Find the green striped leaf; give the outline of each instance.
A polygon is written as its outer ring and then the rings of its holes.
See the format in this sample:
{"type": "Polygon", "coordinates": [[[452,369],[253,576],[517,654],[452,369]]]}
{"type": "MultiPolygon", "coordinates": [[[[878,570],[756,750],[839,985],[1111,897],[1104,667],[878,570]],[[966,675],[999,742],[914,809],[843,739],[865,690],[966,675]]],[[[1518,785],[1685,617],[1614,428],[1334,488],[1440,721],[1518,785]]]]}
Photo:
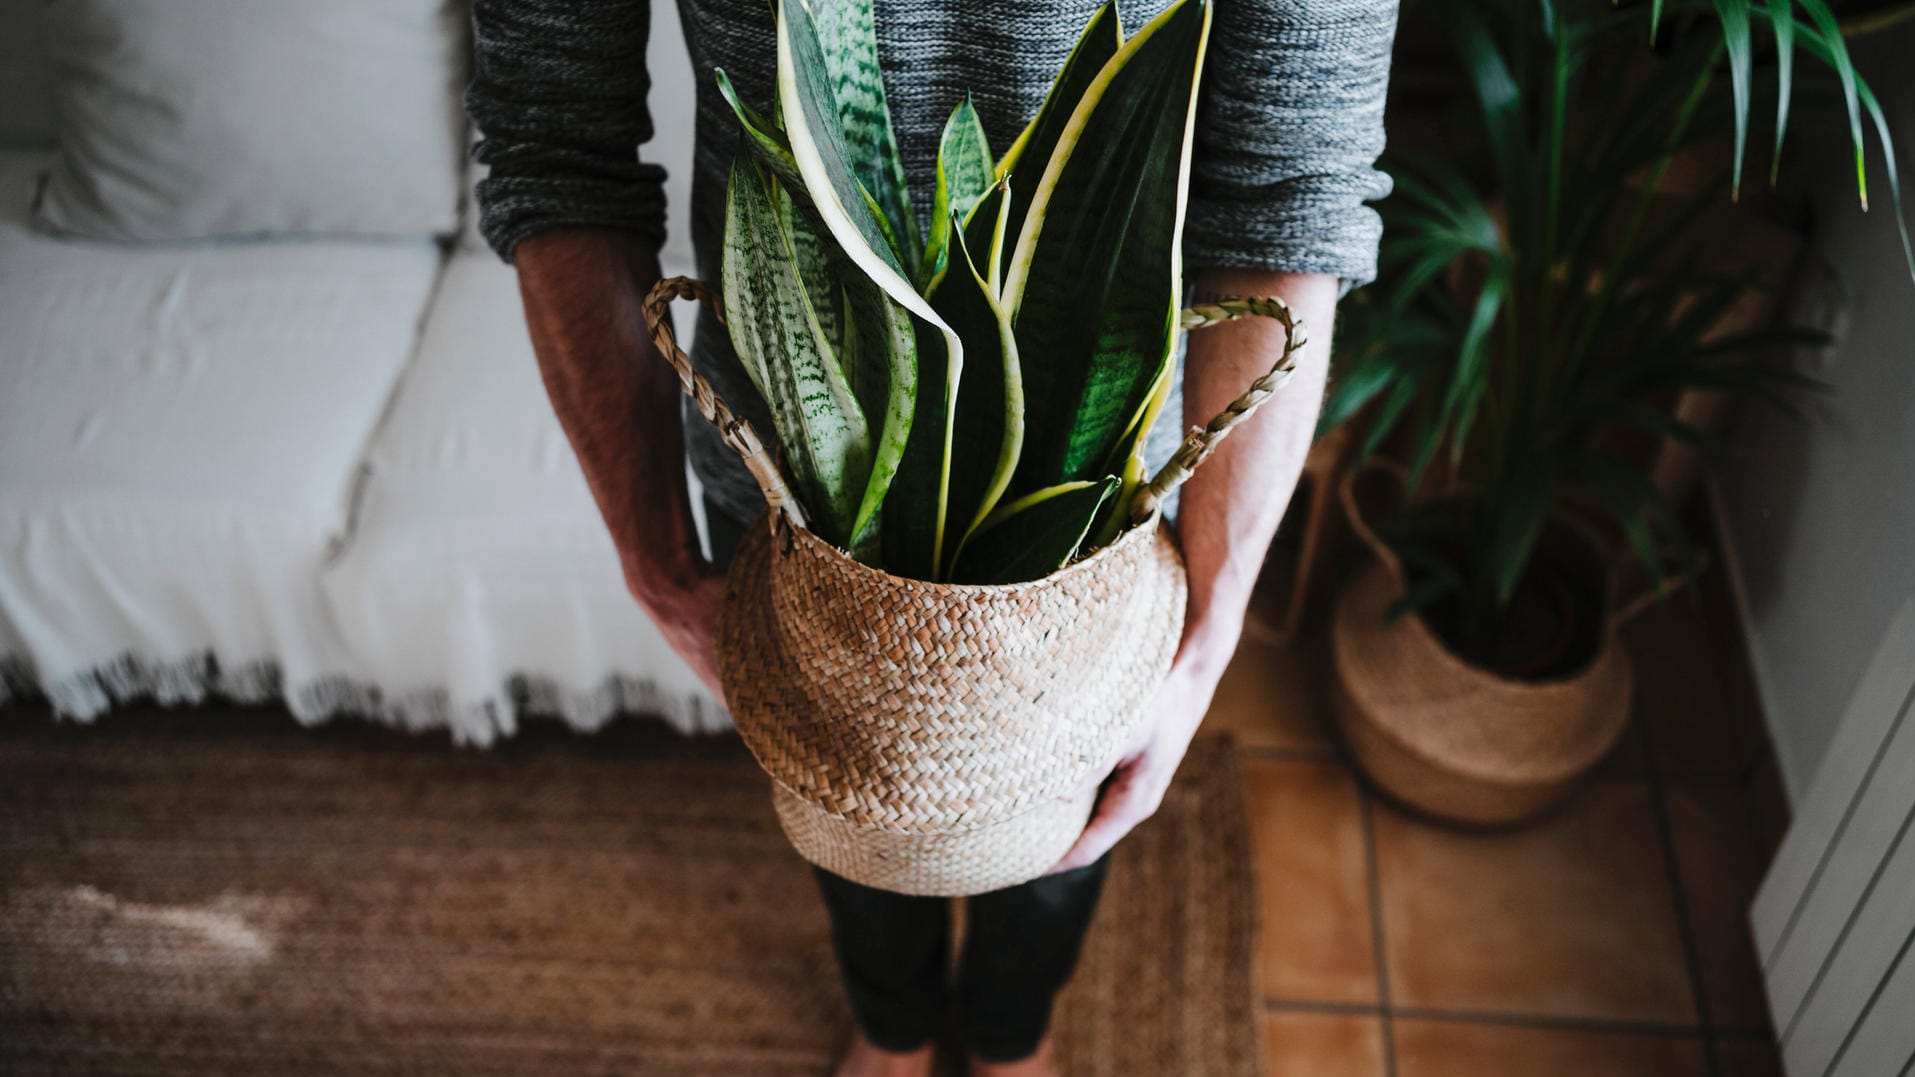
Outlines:
{"type": "Polygon", "coordinates": [[[803,182],[797,170],[790,146],[783,132],[772,119],[763,115],[741,99],[723,69],[717,69],[713,75],[721,95],[731,108],[738,121],[744,140],[760,163],[793,191],[803,191],[803,182]]]}
{"type": "Polygon", "coordinates": [[[993,297],[1001,297],[1003,251],[1006,244],[1010,187],[1009,180],[999,180],[973,207],[963,224],[963,240],[975,263],[986,268],[986,279],[993,297]]]}
{"type": "Polygon", "coordinates": [[[828,0],[809,10],[834,95],[852,170],[869,192],[896,243],[898,253],[915,278],[920,248],[917,222],[910,205],[909,190],[890,115],[877,44],[872,0],[828,0]]]}
{"type": "MultiPolygon", "coordinates": [[[[917,376],[913,382],[892,378],[880,456],[902,443],[898,451],[906,458],[916,430],[948,431],[955,403],[957,379],[963,367],[963,342],[914,287],[907,268],[890,245],[868,193],[853,170],[824,58],[808,13],[801,0],[781,0],[778,27],[778,91],[781,114],[794,161],[822,225],[851,267],[840,274],[842,281],[867,278],[883,295],[923,324],[914,326],[917,376]]],[[[928,514],[933,540],[922,547],[931,560],[926,573],[935,573],[935,552],[941,548],[947,487],[938,478],[943,470],[942,462],[926,476],[934,483],[928,490],[912,489],[909,494],[928,499],[932,510],[920,514],[903,505],[897,515],[908,528],[928,514]]],[[[894,529],[889,510],[884,528],[887,563],[895,573],[910,575],[889,561],[894,529]]],[[[861,505],[861,518],[891,496],[875,490],[861,505]]],[[[896,347],[890,355],[892,371],[900,370],[910,354],[896,347]]],[[[895,342],[903,336],[895,322],[885,332],[895,342]]],[[[916,485],[895,479],[893,487],[916,485]]],[[[882,477],[882,466],[871,473],[874,479],[882,477]]]]}
{"type": "Polygon", "coordinates": [[[1027,433],[1012,493],[1098,477],[1170,360],[1180,303],[1182,235],[1198,82],[1210,20],[1208,0],[1180,0],[1120,48],[1084,92],[1038,184],[1005,276],[1002,304],[1012,313],[1020,355],[1043,359],[1023,364],[1027,433]]]}
{"type": "Polygon", "coordinates": [[[951,222],[954,216],[961,222],[995,182],[996,178],[985,132],[968,94],[950,116],[941,137],[936,166],[932,224],[924,262],[926,272],[933,279],[945,269],[950,240],[951,222]]]}
{"type": "Polygon", "coordinates": [[[998,509],[968,542],[953,574],[953,582],[972,584],[1006,584],[1041,579],[1070,562],[1100,511],[1118,488],[1118,479],[1107,478],[1066,483],[1036,491],[998,509]]]}
{"type": "Polygon", "coordinates": [[[833,246],[810,221],[805,210],[800,208],[788,185],[779,183],[774,193],[782,227],[790,239],[797,272],[804,285],[814,313],[835,354],[839,354],[854,388],[858,388],[857,369],[849,360],[845,330],[847,323],[843,290],[832,267],[833,246]]]}
{"type": "Polygon", "coordinates": [[[894,575],[925,580],[940,579],[947,519],[953,422],[962,364],[952,367],[947,341],[926,322],[917,322],[917,383],[913,419],[883,514],[883,558],[886,571],[894,575]]]}
{"type": "Polygon", "coordinates": [[[871,467],[872,449],[866,422],[813,309],[783,220],[757,163],[742,153],[734,159],[727,191],[726,226],[721,278],[733,346],[769,404],[778,439],[814,530],[833,543],[847,544],[871,467]]]}
{"type": "Polygon", "coordinates": [[[960,529],[956,541],[947,541],[942,564],[956,560],[965,542],[999,502],[1010,481],[1021,450],[1025,418],[1018,352],[1008,314],[1002,309],[964,239],[962,222],[955,219],[949,226],[955,238],[950,267],[932,297],[933,304],[967,343],[967,360],[961,373],[950,441],[958,450],[949,455],[949,519],[960,529]]]}
{"type": "Polygon", "coordinates": [[[1129,506],[1136,491],[1149,479],[1144,454],[1148,437],[1167,402],[1174,383],[1175,362],[1166,362],[1134,419],[1118,442],[1106,469],[1119,475],[1121,484],[1113,505],[1114,509],[1102,520],[1093,540],[1094,545],[1100,547],[1114,540],[1129,521],[1129,506]]]}
{"type": "Polygon", "coordinates": [[[865,278],[848,276],[842,290],[848,324],[854,328],[846,337],[849,354],[845,366],[870,429],[878,430],[870,472],[855,518],[853,533],[864,533],[873,525],[890,492],[914,423],[919,373],[919,360],[915,324],[909,312],[865,278]]]}
{"type": "Polygon", "coordinates": [[[1021,193],[1011,200],[1007,231],[1013,242],[1021,230],[1042,173],[1049,162],[1078,102],[1122,44],[1121,20],[1115,2],[1105,3],[1084,29],[1053,84],[1040,110],[997,164],[997,173],[1000,179],[1019,173],[1021,193]]]}

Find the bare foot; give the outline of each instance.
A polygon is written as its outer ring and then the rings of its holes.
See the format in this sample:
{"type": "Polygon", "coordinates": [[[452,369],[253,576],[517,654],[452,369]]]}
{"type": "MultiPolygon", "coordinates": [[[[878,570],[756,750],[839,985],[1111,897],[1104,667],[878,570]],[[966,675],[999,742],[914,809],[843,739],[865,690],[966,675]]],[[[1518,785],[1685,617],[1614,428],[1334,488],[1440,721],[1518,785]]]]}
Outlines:
{"type": "Polygon", "coordinates": [[[854,1036],[836,1072],[836,1077],[931,1077],[936,1047],[930,1045],[911,1052],[893,1052],[883,1050],[871,1044],[859,1031],[854,1036]]]}
{"type": "Polygon", "coordinates": [[[1060,1077],[1060,1072],[1053,1061],[1049,1041],[1045,1040],[1033,1055],[1025,1059],[1006,1063],[989,1063],[972,1057],[969,1070],[970,1077],[1060,1077]]]}

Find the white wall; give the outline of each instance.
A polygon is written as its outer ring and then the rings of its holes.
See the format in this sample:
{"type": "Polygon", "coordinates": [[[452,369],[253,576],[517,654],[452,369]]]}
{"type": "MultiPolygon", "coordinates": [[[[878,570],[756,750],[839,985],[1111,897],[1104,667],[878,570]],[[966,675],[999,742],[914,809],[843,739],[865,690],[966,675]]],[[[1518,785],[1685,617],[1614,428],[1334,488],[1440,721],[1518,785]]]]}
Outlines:
{"type": "Polygon", "coordinates": [[[647,51],[647,70],[652,80],[648,103],[654,125],[654,138],[640,150],[642,159],[660,164],[667,170],[668,236],[660,260],[667,274],[694,274],[690,229],[690,182],[693,161],[694,105],[693,70],[683,36],[676,2],[652,2],[652,26],[647,51]]]}
{"type": "MultiPolygon", "coordinates": [[[[1813,177],[1817,221],[1812,249],[1835,271],[1820,288],[1811,286],[1796,317],[1817,321],[1833,286],[1847,306],[1833,326],[1843,338],[1815,373],[1834,387],[1827,400],[1814,402],[1808,424],[1759,406],[1746,409],[1713,487],[1744,612],[1757,679],[1790,796],[1800,796],[1827,747],[1835,724],[1899,606],[1915,591],[1915,293],[1893,225],[1888,184],[1879,158],[1871,159],[1871,211],[1864,215],[1856,206],[1852,160],[1839,141],[1847,129],[1838,109],[1810,107],[1801,90],[1786,160],[1813,177]]],[[[1856,61],[1888,112],[1905,174],[1915,166],[1915,35],[1915,26],[1905,26],[1857,44],[1856,61]]],[[[1915,201],[1915,185],[1904,182],[1905,195],[1915,201]]]]}

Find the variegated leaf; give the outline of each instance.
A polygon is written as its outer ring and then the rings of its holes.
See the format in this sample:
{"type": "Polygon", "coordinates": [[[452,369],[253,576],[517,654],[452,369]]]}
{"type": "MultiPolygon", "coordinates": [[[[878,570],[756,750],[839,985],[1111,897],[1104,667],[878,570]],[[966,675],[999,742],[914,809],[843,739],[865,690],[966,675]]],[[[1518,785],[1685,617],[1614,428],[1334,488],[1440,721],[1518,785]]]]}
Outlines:
{"type": "Polygon", "coordinates": [[[951,221],[954,216],[961,222],[995,182],[995,170],[983,126],[968,95],[950,115],[941,137],[936,166],[932,223],[924,261],[926,275],[933,279],[945,269],[950,241],[951,221]]]}
{"type": "Polygon", "coordinates": [[[741,153],[734,161],[727,190],[726,246],[721,273],[729,332],[735,349],[769,404],[778,439],[814,530],[831,542],[848,544],[872,463],[872,447],[866,422],[814,312],[781,216],[757,163],[741,153]]]}
{"type": "Polygon", "coordinates": [[[917,223],[910,204],[908,184],[891,119],[875,33],[875,16],[872,0],[823,0],[810,9],[826,69],[829,73],[852,169],[872,196],[895,239],[901,257],[915,280],[920,246],[917,223]]]}
{"type": "Polygon", "coordinates": [[[1198,82],[1210,20],[1208,0],[1180,0],[1122,46],[1092,82],[1072,114],[1034,193],[1004,280],[1003,303],[1012,313],[1020,355],[1044,359],[1024,364],[1027,434],[1012,493],[1102,476],[1169,362],[1178,317],[1182,270],[1181,244],[1198,82]]]}
{"type": "MultiPolygon", "coordinates": [[[[913,326],[918,373],[913,386],[893,377],[881,445],[889,447],[922,424],[928,408],[939,417],[932,427],[947,430],[955,402],[956,380],[963,367],[963,343],[913,285],[910,273],[889,243],[872,202],[850,163],[829,76],[810,16],[801,0],[780,0],[778,27],[778,81],[780,106],[795,165],[822,223],[847,260],[893,302],[923,324],[913,326]]],[[[942,534],[946,488],[938,482],[922,495],[930,500],[933,534],[942,534]]],[[[860,516],[890,496],[874,490],[879,496],[865,498],[860,516]]],[[[895,349],[890,355],[894,372],[908,359],[910,353],[895,349]]],[[[887,510],[885,543],[888,557],[894,528],[887,510]]],[[[886,333],[895,342],[901,337],[894,319],[886,333]]],[[[857,275],[847,271],[840,278],[848,283],[857,275]]],[[[910,486],[899,479],[893,486],[910,486]]]]}
{"type": "MultiPolygon", "coordinates": [[[[999,179],[1017,175],[1019,189],[1010,202],[1007,231],[1013,245],[1023,225],[1040,178],[1048,164],[1078,102],[1123,42],[1121,22],[1115,1],[1106,3],[1086,26],[1056,78],[1040,110],[1001,159],[996,168],[999,179]]],[[[1008,250],[999,261],[1008,260],[1008,250]]]]}
{"type": "Polygon", "coordinates": [[[1019,358],[1008,314],[1002,309],[965,242],[961,223],[953,218],[952,235],[956,237],[947,271],[932,298],[933,304],[966,342],[966,360],[959,383],[949,458],[949,526],[957,529],[955,536],[947,535],[943,563],[948,566],[960,553],[964,543],[1000,501],[1015,468],[1024,436],[1024,409],[1019,358]]]}
{"type": "Polygon", "coordinates": [[[1065,565],[1075,556],[1094,520],[1118,487],[1118,479],[1107,478],[1066,483],[1036,491],[998,509],[968,542],[952,576],[953,582],[972,584],[1007,584],[1043,578],[1065,565]]]}

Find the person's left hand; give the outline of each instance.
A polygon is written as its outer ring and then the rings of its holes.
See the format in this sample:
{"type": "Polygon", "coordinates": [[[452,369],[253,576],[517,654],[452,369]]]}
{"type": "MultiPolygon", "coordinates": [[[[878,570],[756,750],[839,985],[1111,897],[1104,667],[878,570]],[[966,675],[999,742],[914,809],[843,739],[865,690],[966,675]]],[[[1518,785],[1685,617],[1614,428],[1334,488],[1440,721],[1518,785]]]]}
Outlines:
{"type": "Polygon", "coordinates": [[[1096,778],[1104,787],[1083,833],[1049,875],[1092,865],[1136,826],[1155,813],[1211,701],[1235,642],[1186,637],[1166,679],[1146,704],[1146,716],[1132,744],[1109,772],[1096,778]]]}

